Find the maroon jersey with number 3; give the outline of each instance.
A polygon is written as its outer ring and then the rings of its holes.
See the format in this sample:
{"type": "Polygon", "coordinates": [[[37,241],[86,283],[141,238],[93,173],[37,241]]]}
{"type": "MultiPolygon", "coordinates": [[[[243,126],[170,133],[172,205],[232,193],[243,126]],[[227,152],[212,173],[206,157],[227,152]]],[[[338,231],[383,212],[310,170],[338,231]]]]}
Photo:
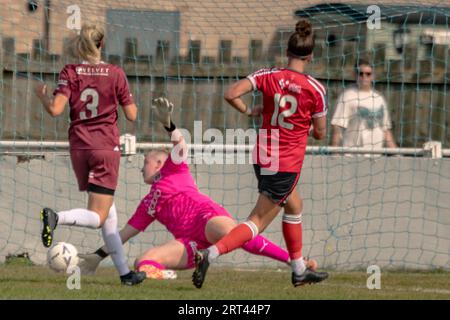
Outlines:
{"type": "Polygon", "coordinates": [[[65,95],[69,100],[70,108],[70,116],[69,141],[71,150],[119,150],[119,139],[120,135],[117,123],[118,115],[118,105],[126,106],[132,104],[133,100],[124,71],[118,66],[102,62],[94,65],[86,63],[66,65],[60,73],[59,78],[58,85],[53,95],[61,94],[65,95]]]}

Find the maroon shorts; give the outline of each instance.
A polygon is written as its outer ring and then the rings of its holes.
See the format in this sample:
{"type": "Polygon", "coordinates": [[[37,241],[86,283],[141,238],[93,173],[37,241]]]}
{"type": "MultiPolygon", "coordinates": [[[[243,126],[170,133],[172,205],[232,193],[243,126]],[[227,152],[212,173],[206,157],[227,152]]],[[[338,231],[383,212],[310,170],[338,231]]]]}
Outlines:
{"type": "Polygon", "coordinates": [[[74,171],[77,178],[79,189],[81,191],[85,191],[87,190],[96,192],[98,188],[100,194],[101,193],[111,194],[108,190],[114,191],[118,183],[120,160],[121,155],[120,151],[98,150],[71,150],[70,153],[72,165],[74,171]],[[101,192],[102,188],[106,189],[106,192],[101,192]],[[98,187],[91,190],[91,186],[98,187]]]}

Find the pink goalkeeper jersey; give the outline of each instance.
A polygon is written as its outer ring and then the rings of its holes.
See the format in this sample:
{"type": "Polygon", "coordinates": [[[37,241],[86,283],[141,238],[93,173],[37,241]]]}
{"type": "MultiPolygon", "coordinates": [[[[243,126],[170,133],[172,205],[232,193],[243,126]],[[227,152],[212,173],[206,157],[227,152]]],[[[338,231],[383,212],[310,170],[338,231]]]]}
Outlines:
{"type": "Polygon", "coordinates": [[[170,155],[161,170],[159,178],[152,185],[149,194],[143,198],[128,224],[143,232],[155,219],[161,223],[177,238],[181,238],[191,234],[196,233],[198,228],[204,228],[204,214],[225,215],[230,216],[225,209],[200,192],[189,170],[188,166],[184,161],[180,164],[175,164],[170,155]]]}

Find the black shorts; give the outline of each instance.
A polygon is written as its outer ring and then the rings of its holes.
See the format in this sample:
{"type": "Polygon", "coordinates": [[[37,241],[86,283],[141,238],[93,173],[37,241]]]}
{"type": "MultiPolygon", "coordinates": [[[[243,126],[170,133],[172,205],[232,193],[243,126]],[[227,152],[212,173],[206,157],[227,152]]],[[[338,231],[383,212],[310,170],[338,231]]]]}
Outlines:
{"type": "Polygon", "coordinates": [[[254,164],[254,169],[258,182],[258,191],[272,200],[273,202],[282,207],[286,204],[287,199],[296,186],[300,175],[300,173],[284,172],[277,172],[273,174],[261,174],[261,170],[260,165],[254,164]]]}

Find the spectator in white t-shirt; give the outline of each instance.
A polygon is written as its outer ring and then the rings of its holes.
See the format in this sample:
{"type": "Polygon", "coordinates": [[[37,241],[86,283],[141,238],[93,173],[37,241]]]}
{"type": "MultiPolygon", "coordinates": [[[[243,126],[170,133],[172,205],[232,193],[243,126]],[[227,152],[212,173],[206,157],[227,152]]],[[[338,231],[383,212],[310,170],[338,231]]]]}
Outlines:
{"type": "Polygon", "coordinates": [[[368,60],[360,59],[355,68],[357,79],[357,85],[347,89],[339,96],[333,117],[331,121],[332,129],[332,146],[356,147],[368,147],[379,148],[383,147],[392,148],[396,148],[397,146],[391,131],[391,122],[386,101],[381,93],[373,89],[372,85],[374,78],[373,70],[368,60]]]}

